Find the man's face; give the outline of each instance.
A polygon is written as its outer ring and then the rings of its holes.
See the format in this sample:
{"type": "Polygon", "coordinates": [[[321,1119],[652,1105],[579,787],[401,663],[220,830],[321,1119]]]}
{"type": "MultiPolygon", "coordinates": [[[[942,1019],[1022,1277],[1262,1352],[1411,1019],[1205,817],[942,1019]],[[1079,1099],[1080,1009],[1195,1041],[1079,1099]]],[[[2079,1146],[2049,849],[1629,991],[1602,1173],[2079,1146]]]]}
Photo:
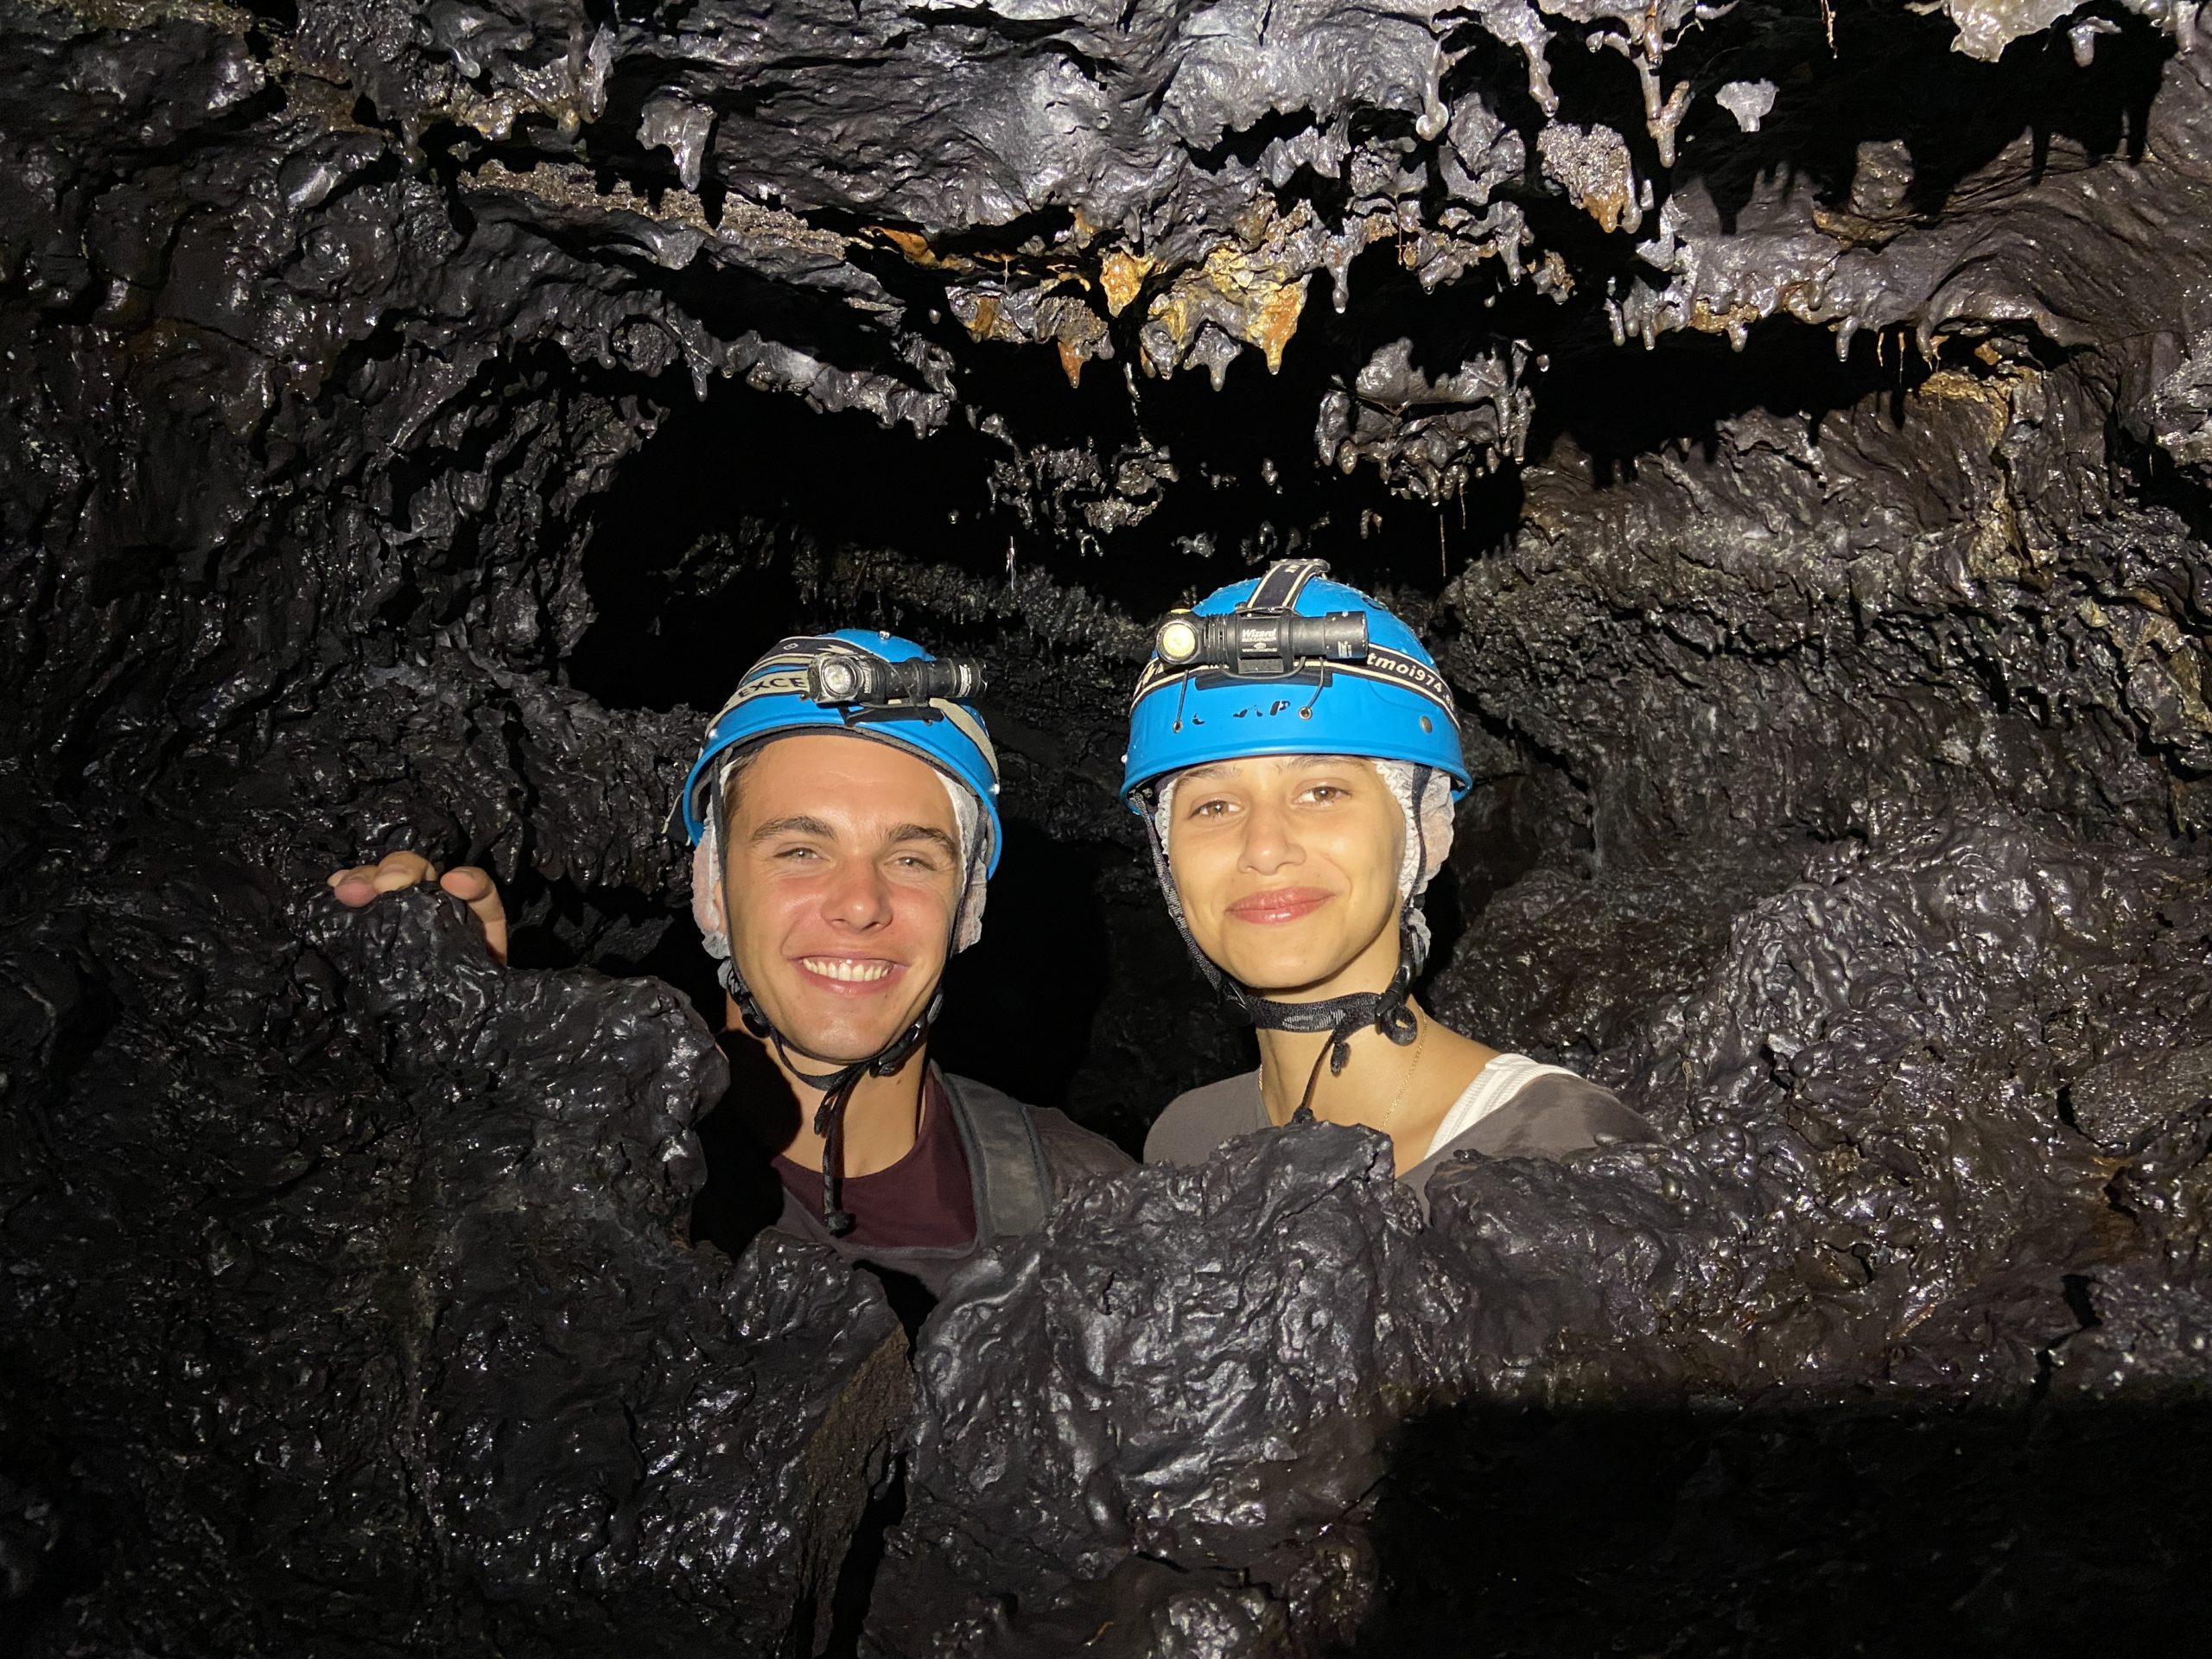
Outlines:
{"type": "Polygon", "coordinates": [[[945,963],[962,883],[958,826],[950,795],[938,772],[907,751],[866,738],[825,732],[787,736],[769,742],[740,774],[726,824],[724,900],[732,955],[766,1017],[793,1048],[825,1063],[848,1064],[873,1056],[922,1013],[945,963]]]}
{"type": "Polygon", "coordinates": [[[1315,999],[1386,985],[1397,963],[1398,875],[1404,840],[1404,815],[1371,763],[1353,757],[1294,756],[1245,759],[1192,768],[1178,775],[1166,830],[1170,867],[1192,934],[1204,953],[1237,981],[1272,996],[1315,999]]]}

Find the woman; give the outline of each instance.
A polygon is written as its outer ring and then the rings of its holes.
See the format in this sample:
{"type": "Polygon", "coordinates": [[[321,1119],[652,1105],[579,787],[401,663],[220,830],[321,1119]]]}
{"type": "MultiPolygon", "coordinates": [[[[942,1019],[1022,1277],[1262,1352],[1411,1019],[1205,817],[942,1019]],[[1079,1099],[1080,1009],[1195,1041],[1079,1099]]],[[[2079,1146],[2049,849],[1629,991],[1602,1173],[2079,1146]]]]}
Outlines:
{"type": "Polygon", "coordinates": [[[1276,563],[1260,580],[1230,586],[1164,622],[1135,698],[1122,798],[1145,817],[1168,908],[1207,976],[1259,1030],[1260,1070],[1181,1095],[1154,1124],[1145,1147],[1147,1162],[1198,1163],[1226,1141],[1309,1111],[1320,1119],[1373,1128],[1391,1138],[1398,1175],[1420,1192],[1452,1153],[1552,1155],[1653,1135],[1649,1125],[1609,1091],[1560,1068],[1492,1049],[1439,1026],[1408,994],[1429,945],[1420,900],[1451,847],[1453,804],[1471,784],[1449,690],[1416,637],[1396,618],[1309,560],[1276,563]]]}

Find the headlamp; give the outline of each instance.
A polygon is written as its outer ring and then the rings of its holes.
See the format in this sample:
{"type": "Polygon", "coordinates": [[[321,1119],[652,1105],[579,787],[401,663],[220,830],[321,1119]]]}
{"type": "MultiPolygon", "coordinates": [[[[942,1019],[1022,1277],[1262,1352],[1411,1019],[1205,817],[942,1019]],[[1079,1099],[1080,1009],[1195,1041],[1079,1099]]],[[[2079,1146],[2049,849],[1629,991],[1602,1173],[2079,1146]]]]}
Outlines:
{"type": "Polygon", "coordinates": [[[806,696],[819,706],[883,706],[936,701],[971,702],[984,690],[985,678],[982,664],[974,659],[950,657],[891,662],[860,651],[835,650],[820,652],[806,667],[806,696]]]}
{"type": "Polygon", "coordinates": [[[1173,666],[1180,667],[1191,663],[1200,652],[1202,641],[1196,619],[1187,613],[1179,612],[1171,614],[1159,627],[1156,639],[1156,652],[1160,660],[1173,666]]]}
{"type": "Polygon", "coordinates": [[[1365,662],[1369,653],[1367,616],[1360,611],[1344,611],[1311,617],[1289,611],[1243,611],[1202,616],[1185,609],[1170,613],[1155,631],[1154,650],[1160,662],[1173,669],[1216,669],[1244,677],[1284,677],[1306,667],[1330,662],[1365,662]]]}

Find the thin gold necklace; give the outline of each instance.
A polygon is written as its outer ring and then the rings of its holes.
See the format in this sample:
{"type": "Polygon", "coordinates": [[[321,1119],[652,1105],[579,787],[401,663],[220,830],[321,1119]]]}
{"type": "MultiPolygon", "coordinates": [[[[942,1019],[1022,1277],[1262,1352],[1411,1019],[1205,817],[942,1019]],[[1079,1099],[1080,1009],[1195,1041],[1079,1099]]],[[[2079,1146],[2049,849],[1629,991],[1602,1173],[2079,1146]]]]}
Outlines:
{"type": "MultiPolygon", "coordinates": [[[[1381,1116],[1382,1123],[1392,1120],[1417,1071],[1427,1033],[1428,1023],[1416,1014],[1417,1035],[1410,1064],[1398,1090],[1381,1116]]],[[[1329,1052],[1329,1046],[1325,1041],[1309,1075],[1304,1098],[1293,1115],[1294,1122],[1301,1112],[1310,1112],[1313,1090],[1319,1077],[1322,1063],[1329,1052]]],[[[1381,1129],[1381,1123],[1369,1126],[1381,1129]]]]}
{"type": "Polygon", "coordinates": [[[1398,1089],[1376,1126],[1385,1134],[1391,1132],[1384,1126],[1394,1122],[1396,1111],[1402,1102],[1418,1070],[1430,1024],[1415,1014],[1419,1030],[1411,1061],[1398,1089]]]}

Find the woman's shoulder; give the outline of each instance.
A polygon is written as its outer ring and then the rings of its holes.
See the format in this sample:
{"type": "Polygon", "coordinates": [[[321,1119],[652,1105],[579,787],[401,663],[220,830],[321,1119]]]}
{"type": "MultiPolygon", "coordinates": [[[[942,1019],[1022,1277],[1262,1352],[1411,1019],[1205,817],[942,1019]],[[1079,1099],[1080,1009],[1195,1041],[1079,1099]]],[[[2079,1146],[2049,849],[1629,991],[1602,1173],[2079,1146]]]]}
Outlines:
{"type": "Polygon", "coordinates": [[[1650,1124],[1609,1089],[1561,1067],[1542,1064],[1519,1053],[1500,1053],[1490,1061],[1448,1113],[1432,1143],[1426,1164],[1454,1152],[1471,1151],[1491,1157],[1531,1156],[1560,1157],[1593,1147],[1659,1138],[1650,1124]]]}
{"type": "Polygon", "coordinates": [[[1225,1141],[1265,1126],[1267,1120],[1260,1088],[1260,1072],[1255,1069],[1183,1093],[1172,1101],[1153,1124],[1144,1147],[1144,1161],[1148,1164],[1193,1165],[1202,1163],[1225,1141]]]}

